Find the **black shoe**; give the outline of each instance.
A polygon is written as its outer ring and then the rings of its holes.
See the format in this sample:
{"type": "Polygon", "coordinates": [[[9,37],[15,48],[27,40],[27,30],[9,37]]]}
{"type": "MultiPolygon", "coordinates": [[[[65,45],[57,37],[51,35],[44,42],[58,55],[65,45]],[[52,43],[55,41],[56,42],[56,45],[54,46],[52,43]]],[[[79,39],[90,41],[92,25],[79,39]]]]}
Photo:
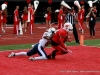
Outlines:
{"type": "Polygon", "coordinates": [[[49,55],[47,55],[48,60],[49,59],[52,58],[50,53],[49,55]]]}
{"type": "Polygon", "coordinates": [[[80,42],[76,42],[76,44],[80,44],[80,42]]]}
{"type": "Polygon", "coordinates": [[[58,52],[58,50],[53,50],[55,51],[51,51],[53,52],[47,56],[48,59],[53,58],[51,59],[55,59],[56,55],[56,52],[58,52]]]}
{"type": "Polygon", "coordinates": [[[55,59],[56,54],[53,53],[46,56],[48,57],[46,58],[51,59],[55,59]]]}
{"type": "Polygon", "coordinates": [[[54,60],[56,56],[56,54],[58,51],[59,50],[54,50],[51,55],[54,60]]]}
{"type": "Polygon", "coordinates": [[[56,53],[52,53],[52,55],[51,55],[54,60],[56,56],[56,53]]]}

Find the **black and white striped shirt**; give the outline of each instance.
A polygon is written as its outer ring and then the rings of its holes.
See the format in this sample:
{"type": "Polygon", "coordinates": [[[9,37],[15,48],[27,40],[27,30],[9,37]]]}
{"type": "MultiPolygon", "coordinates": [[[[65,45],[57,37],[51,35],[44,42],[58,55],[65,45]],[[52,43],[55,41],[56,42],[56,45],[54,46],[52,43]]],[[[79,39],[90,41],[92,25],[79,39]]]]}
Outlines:
{"type": "Polygon", "coordinates": [[[75,12],[73,17],[70,13],[68,13],[65,18],[66,22],[68,22],[72,24],[72,25],[76,23],[76,19],[75,21],[74,16],[77,17],[77,14],[75,12]]]}

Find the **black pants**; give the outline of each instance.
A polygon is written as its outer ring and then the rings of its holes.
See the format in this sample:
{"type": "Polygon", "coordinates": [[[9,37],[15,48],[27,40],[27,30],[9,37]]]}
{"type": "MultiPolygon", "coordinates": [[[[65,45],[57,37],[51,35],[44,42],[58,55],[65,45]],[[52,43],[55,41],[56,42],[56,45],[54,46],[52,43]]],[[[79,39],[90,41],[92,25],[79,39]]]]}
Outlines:
{"type": "Polygon", "coordinates": [[[75,24],[73,24],[73,33],[76,43],[79,43],[79,40],[77,30],[75,24]]]}
{"type": "Polygon", "coordinates": [[[27,55],[30,56],[35,54],[39,54],[41,56],[45,55],[47,57],[46,51],[45,53],[43,46],[42,48],[41,46],[39,49],[39,43],[35,44],[35,45],[31,50],[27,52],[27,55]]]}
{"type": "Polygon", "coordinates": [[[89,28],[90,34],[90,36],[95,36],[95,23],[97,22],[93,21],[91,21],[89,22],[89,26],[90,30],[89,28]]]}

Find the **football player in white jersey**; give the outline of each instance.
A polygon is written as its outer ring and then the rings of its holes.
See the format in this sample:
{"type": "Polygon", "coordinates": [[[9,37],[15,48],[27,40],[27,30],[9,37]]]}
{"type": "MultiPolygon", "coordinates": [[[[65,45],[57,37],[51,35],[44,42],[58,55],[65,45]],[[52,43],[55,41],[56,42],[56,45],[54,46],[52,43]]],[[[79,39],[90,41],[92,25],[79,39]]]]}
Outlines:
{"type": "Polygon", "coordinates": [[[45,53],[44,48],[50,44],[50,40],[52,36],[56,30],[56,29],[52,27],[53,28],[49,28],[48,31],[44,32],[43,36],[42,37],[39,41],[39,42],[34,45],[30,51],[26,52],[21,52],[15,53],[13,52],[7,56],[10,58],[10,57],[21,56],[21,55],[24,56],[31,56],[35,54],[39,54],[39,56],[37,57],[29,57],[30,60],[39,60],[48,59],[47,56],[46,51],[45,53]]]}

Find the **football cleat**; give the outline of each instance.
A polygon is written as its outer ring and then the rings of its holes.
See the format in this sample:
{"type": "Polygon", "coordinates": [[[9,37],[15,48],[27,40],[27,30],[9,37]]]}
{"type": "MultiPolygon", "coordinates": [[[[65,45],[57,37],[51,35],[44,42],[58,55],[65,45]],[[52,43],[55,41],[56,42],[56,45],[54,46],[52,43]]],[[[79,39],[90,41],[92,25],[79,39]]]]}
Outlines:
{"type": "Polygon", "coordinates": [[[56,56],[56,55],[55,51],[54,53],[53,51],[51,56],[54,60],[56,56]]]}
{"type": "Polygon", "coordinates": [[[56,52],[58,52],[58,50],[54,50],[52,53],[47,56],[49,60],[50,58],[55,59],[56,55],[56,52]]]}
{"type": "Polygon", "coordinates": [[[51,57],[50,53],[48,56],[47,54],[47,58],[50,59],[51,57]]]}
{"type": "Polygon", "coordinates": [[[34,57],[30,57],[29,60],[33,60],[32,61],[36,59],[34,57]]]}

